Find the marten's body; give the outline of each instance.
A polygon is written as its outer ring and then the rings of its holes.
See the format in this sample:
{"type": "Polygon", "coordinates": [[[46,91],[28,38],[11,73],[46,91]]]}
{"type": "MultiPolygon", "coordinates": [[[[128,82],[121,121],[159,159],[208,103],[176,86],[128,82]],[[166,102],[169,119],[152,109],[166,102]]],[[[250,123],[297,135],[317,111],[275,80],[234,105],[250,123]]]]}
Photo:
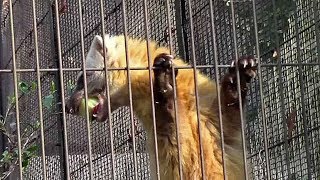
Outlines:
{"type": "MultiPolygon", "coordinates": [[[[186,66],[187,64],[178,58],[173,59],[169,54],[169,49],[157,46],[156,42],[150,42],[150,58],[151,64],[157,67],[152,74],[155,100],[157,140],[159,153],[158,152],[161,180],[179,179],[179,164],[174,107],[174,101],[172,87],[171,61],[174,66],[186,66]]],[[[183,179],[202,179],[200,149],[193,71],[192,69],[179,69],[177,72],[176,81],[179,127],[179,139],[181,150],[181,157],[183,179]]],[[[223,167],[220,136],[218,104],[216,83],[201,73],[197,71],[200,121],[205,172],[206,178],[211,180],[218,179],[223,179],[223,167]]],[[[244,178],[242,146],[240,135],[241,126],[238,103],[238,94],[236,90],[235,71],[230,72],[222,79],[221,96],[225,145],[225,157],[228,179],[240,180],[244,178]]],[[[155,163],[151,96],[149,74],[148,70],[130,70],[133,108],[136,116],[141,120],[148,137],[147,146],[150,154],[152,179],[155,179],[156,168],[155,163]]],[[[111,110],[116,109],[121,106],[129,106],[129,100],[127,74],[125,70],[109,71],[111,110]]],[[[125,41],[123,36],[110,37],[106,35],[105,40],[107,67],[112,68],[122,68],[126,67],[125,41]]],[[[101,108],[96,115],[96,121],[104,121],[107,117],[107,108],[105,96],[105,81],[103,72],[95,72],[87,74],[89,97],[99,94],[101,108]]],[[[128,38],[128,56],[130,63],[130,68],[148,67],[148,55],[145,41],[128,38]]],[[[104,67],[102,37],[96,36],[87,55],[87,67],[104,67]]],[[[81,81],[78,81],[77,87],[66,108],[77,114],[76,110],[79,103],[79,99],[83,94],[81,81]]],[[[240,71],[242,93],[246,94],[246,82],[254,75],[254,71],[245,67],[240,71]]],[[[254,67],[255,62],[251,58],[242,60],[245,64],[249,62],[248,67],[254,67]]]]}

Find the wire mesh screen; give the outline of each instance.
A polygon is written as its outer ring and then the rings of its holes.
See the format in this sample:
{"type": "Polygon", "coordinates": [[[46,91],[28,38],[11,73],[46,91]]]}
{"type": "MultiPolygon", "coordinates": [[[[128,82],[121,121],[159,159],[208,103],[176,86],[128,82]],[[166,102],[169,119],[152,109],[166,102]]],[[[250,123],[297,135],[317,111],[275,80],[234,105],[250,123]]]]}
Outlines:
{"type": "MultiPolygon", "coordinates": [[[[202,71],[215,79],[214,62],[217,58],[219,65],[219,74],[223,75],[237,52],[239,56],[251,54],[259,56],[261,67],[261,83],[254,81],[250,86],[247,106],[245,110],[246,124],[245,130],[250,179],[316,179],[320,177],[320,57],[320,26],[319,17],[320,5],[319,1],[293,0],[283,0],[257,1],[245,0],[232,1],[222,0],[212,1],[214,11],[210,12],[210,1],[204,0],[183,1],[173,0],[165,1],[149,0],[147,6],[149,38],[167,46],[171,45],[173,53],[182,57],[191,64],[195,61],[202,71]],[[169,37],[172,32],[172,44],[169,37]],[[191,13],[188,9],[191,2],[191,13]],[[167,14],[167,4],[170,10],[167,14]],[[213,23],[211,19],[211,12],[213,16],[213,23]],[[214,33],[211,29],[214,24],[214,33]],[[194,42],[195,48],[191,48],[194,42]]],[[[61,100],[70,94],[70,86],[76,81],[77,73],[81,71],[83,59],[82,48],[87,52],[94,36],[102,33],[102,22],[107,34],[116,35],[124,33],[123,11],[123,0],[103,0],[104,16],[102,20],[100,1],[85,1],[63,0],[59,1],[59,15],[55,10],[55,1],[36,1],[36,21],[38,36],[39,59],[41,71],[41,92],[45,99],[43,111],[46,179],[65,179],[69,174],[71,179],[90,179],[89,154],[89,144],[92,150],[92,174],[94,179],[112,179],[112,168],[114,168],[114,179],[150,179],[149,156],[146,150],[146,135],[139,120],[135,117],[136,134],[131,134],[130,108],[123,106],[112,113],[111,124],[92,122],[90,126],[90,137],[88,136],[86,119],[68,115],[65,122],[61,111],[61,100]],[[49,99],[57,104],[52,108],[46,104],[52,93],[58,94],[57,99],[49,99]],[[61,52],[62,64],[59,64],[58,43],[61,42],[61,52]],[[63,71],[63,77],[59,76],[59,65],[66,69],[77,69],[63,71]],[[135,137],[135,152],[132,143],[131,136],[135,137]],[[61,79],[63,85],[64,95],[59,87],[61,79]],[[111,149],[114,153],[114,165],[111,159],[111,149]],[[134,163],[134,152],[138,162],[134,163]],[[84,43],[80,42],[83,34],[84,43]]],[[[33,23],[32,0],[16,0],[12,2],[14,23],[15,57],[13,57],[12,40],[8,2],[4,0],[1,12],[1,57],[0,68],[2,113],[8,108],[8,99],[14,90],[13,70],[13,58],[16,59],[18,69],[25,69],[18,72],[19,85],[31,85],[37,81],[35,44],[33,23]]],[[[125,0],[125,17],[128,36],[146,38],[143,0],[125,0]]],[[[40,120],[37,87],[34,91],[19,93],[19,110],[21,129],[40,120]]],[[[37,156],[31,159],[23,173],[25,179],[43,179],[43,168],[40,148],[37,156]]],[[[36,132],[35,144],[40,144],[40,134],[36,132]]],[[[16,179],[19,175],[13,174],[11,179],[16,179]]],[[[16,130],[12,119],[12,131],[16,130]]]]}
{"type": "MultiPolygon", "coordinates": [[[[13,1],[13,10],[15,33],[15,47],[17,68],[22,69],[33,69],[36,67],[35,54],[35,46],[33,30],[33,19],[31,1],[13,1]]],[[[50,176],[60,179],[60,175],[63,170],[59,158],[62,151],[60,143],[60,115],[46,108],[43,111],[44,126],[45,142],[45,150],[47,157],[45,164],[49,166],[47,173],[50,176]],[[57,163],[50,163],[53,161],[57,163]]],[[[56,68],[57,66],[54,60],[54,45],[51,41],[53,37],[51,3],[47,1],[36,4],[37,25],[39,40],[38,39],[39,53],[39,59],[41,68],[56,68]]],[[[32,91],[24,92],[19,93],[19,102],[20,128],[26,130],[20,133],[28,134],[32,133],[27,127],[31,126],[39,121],[39,105],[37,91],[38,87],[32,91]]],[[[9,9],[7,5],[8,1],[4,1],[3,6],[1,26],[2,45],[1,69],[13,69],[12,43],[11,39],[9,9]]],[[[14,88],[13,77],[11,73],[1,74],[1,106],[4,113],[9,108],[7,99],[13,96],[14,88]]],[[[41,72],[41,89],[43,97],[49,95],[50,91],[50,84],[57,81],[57,74],[50,72],[41,72]]],[[[42,164],[37,158],[31,161],[29,168],[25,172],[25,177],[29,179],[36,179],[41,176],[42,164]]],[[[19,85],[31,86],[32,84],[37,82],[37,77],[35,72],[18,73],[19,85]]],[[[33,136],[28,140],[36,144],[40,143],[40,133],[34,132],[33,136]]],[[[15,120],[10,120],[11,131],[17,131],[15,120]]],[[[14,117],[9,117],[13,119],[14,117]]]]}

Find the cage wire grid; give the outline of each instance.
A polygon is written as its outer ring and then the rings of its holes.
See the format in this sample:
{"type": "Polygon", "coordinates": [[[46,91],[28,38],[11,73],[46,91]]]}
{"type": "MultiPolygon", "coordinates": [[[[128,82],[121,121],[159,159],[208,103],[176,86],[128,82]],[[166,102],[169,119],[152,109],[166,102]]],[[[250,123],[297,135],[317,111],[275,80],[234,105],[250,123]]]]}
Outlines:
{"type": "MultiPolygon", "coordinates": [[[[251,166],[249,173],[252,179],[314,179],[320,178],[320,69],[320,50],[319,15],[320,5],[319,1],[293,0],[277,0],[263,1],[241,0],[232,2],[224,0],[212,1],[212,12],[210,12],[210,2],[206,0],[190,1],[169,0],[171,30],[169,29],[165,1],[149,0],[147,4],[149,37],[164,45],[169,45],[169,30],[172,35],[172,51],[192,64],[192,38],[196,45],[194,50],[196,63],[202,71],[214,79],[217,73],[221,76],[226,72],[226,67],[235,56],[235,47],[239,56],[249,54],[260,55],[261,71],[261,83],[254,81],[249,88],[248,104],[245,110],[246,123],[245,130],[247,150],[247,160],[251,166]],[[188,6],[191,1],[193,26],[190,26],[190,14],[188,6]],[[213,13],[214,35],[211,30],[210,13],[213,13]],[[215,73],[214,63],[217,59],[219,72],[215,73]],[[232,18],[231,5],[234,9],[234,22],[232,18]],[[191,37],[190,27],[193,27],[194,36],[191,37]],[[257,26],[257,37],[255,30],[255,22],[257,26]]],[[[92,179],[150,179],[149,158],[145,148],[146,135],[138,119],[134,116],[134,121],[137,122],[135,137],[135,153],[130,136],[132,124],[129,107],[122,107],[112,113],[112,139],[110,137],[110,128],[108,123],[91,123],[90,130],[92,157],[90,162],[88,154],[88,137],[86,119],[60,114],[61,108],[59,104],[56,112],[43,108],[44,143],[46,172],[44,177],[40,148],[38,156],[31,160],[28,167],[23,172],[23,179],[90,179],[90,164],[92,179]],[[111,149],[114,153],[114,157],[111,156],[111,149]],[[113,141],[113,148],[109,143],[113,141]]],[[[58,102],[70,93],[68,84],[75,82],[75,77],[82,67],[80,19],[79,1],[74,0],[48,1],[35,0],[41,82],[41,91],[44,97],[49,95],[52,82],[57,86],[58,102]],[[58,29],[61,37],[56,37],[58,29]],[[59,53],[58,45],[62,45],[59,53]],[[64,68],[62,75],[60,67],[64,68]],[[55,2],[60,3],[57,8],[55,2]]],[[[7,97],[14,91],[13,80],[13,53],[15,57],[19,82],[37,82],[36,61],[32,7],[32,0],[12,0],[15,40],[14,53],[12,47],[9,8],[5,2],[1,10],[1,55],[0,68],[1,84],[0,88],[2,112],[7,108],[7,97]]],[[[102,32],[101,22],[104,22],[106,33],[114,35],[123,34],[123,5],[121,0],[104,0],[104,17],[101,21],[100,1],[81,1],[84,44],[83,48],[87,51],[94,36],[102,32]]],[[[143,0],[125,0],[125,16],[128,35],[145,38],[144,9],[143,0]]],[[[39,105],[37,90],[19,98],[19,115],[22,129],[28,123],[32,123],[39,119],[39,105]]],[[[9,178],[17,179],[20,172],[16,172],[9,178]]],[[[2,149],[7,146],[3,142],[2,149]]],[[[40,140],[33,142],[39,144],[40,140]]]]}

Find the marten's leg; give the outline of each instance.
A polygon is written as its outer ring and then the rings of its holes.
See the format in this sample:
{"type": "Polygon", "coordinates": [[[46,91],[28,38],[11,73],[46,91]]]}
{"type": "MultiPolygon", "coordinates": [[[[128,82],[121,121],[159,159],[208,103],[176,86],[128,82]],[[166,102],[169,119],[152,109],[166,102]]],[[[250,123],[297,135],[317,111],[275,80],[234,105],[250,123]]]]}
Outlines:
{"type": "Polygon", "coordinates": [[[238,62],[233,61],[230,68],[228,73],[223,77],[221,87],[221,106],[223,118],[224,126],[224,137],[225,143],[229,144],[238,143],[238,141],[235,141],[235,134],[240,132],[241,122],[240,113],[239,98],[239,94],[237,90],[237,78],[235,66],[237,62],[238,63],[240,79],[241,97],[243,108],[246,103],[246,96],[248,87],[247,86],[251,79],[255,77],[257,68],[257,63],[254,57],[250,56],[248,57],[243,57],[238,60],[238,62]]]}
{"type": "Polygon", "coordinates": [[[232,61],[231,66],[228,73],[223,77],[221,88],[222,100],[223,106],[238,109],[239,107],[239,94],[237,90],[237,85],[236,64],[238,64],[239,69],[240,81],[241,93],[242,103],[244,106],[246,99],[247,89],[247,85],[250,81],[250,80],[256,76],[257,67],[257,63],[255,58],[252,56],[246,56],[248,57],[243,57],[239,58],[238,62],[234,61],[232,61]]]}
{"type": "MultiPolygon", "coordinates": [[[[158,135],[169,135],[175,130],[171,128],[174,122],[175,114],[174,104],[173,77],[172,67],[173,63],[172,61],[174,57],[168,54],[160,54],[155,58],[153,67],[155,67],[154,72],[154,81],[153,88],[155,104],[155,108],[157,125],[157,129],[158,135]]],[[[174,71],[176,77],[178,74],[178,70],[174,71]]]]}

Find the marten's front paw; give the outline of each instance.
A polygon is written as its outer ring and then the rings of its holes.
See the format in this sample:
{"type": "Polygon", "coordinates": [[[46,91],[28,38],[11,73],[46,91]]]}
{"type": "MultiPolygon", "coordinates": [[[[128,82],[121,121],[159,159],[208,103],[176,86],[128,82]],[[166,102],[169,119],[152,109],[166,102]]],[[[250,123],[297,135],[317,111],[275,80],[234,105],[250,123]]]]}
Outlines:
{"type": "Polygon", "coordinates": [[[232,60],[231,66],[229,69],[229,73],[227,73],[224,77],[222,81],[222,89],[224,92],[224,103],[225,101],[228,106],[238,106],[239,104],[239,94],[237,90],[238,85],[236,71],[236,62],[237,64],[238,63],[240,79],[240,86],[242,99],[245,100],[245,98],[247,91],[247,83],[249,83],[251,79],[255,77],[257,73],[257,63],[256,59],[252,56],[247,56],[249,57],[244,57],[240,58],[237,62],[232,60]]]}
{"type": "MultiPolygon", "coordinates": [[[[173,75],[172,70],[173,62],[172,63],[173,57],[174,56],[167,54],[164,53],[157,56],[154,61],[154,65],[153,66],[155,67],[154,72],[154,85],[155,99],[157,102],[161,102],[163,98],[167,98],[173,95],[173,75]]],[[[175,76],[177,76],[179,70],[175,69],[174,74],[175,72],[175,76]]]]}
{"type": "Polygon", "coordinates": [[[234,60],[232,61],[231,66],[229,69],[229,73],[231,74],[236,73],[236,64],[238,64],[240,77],[241,81],[243,81],[243,80],[248,83],[251,79],[255,77],[257,73],[257,61],[255,57],[251,56],[247,56],[245,57],[240,57],[238,61],[234,60]]]}

